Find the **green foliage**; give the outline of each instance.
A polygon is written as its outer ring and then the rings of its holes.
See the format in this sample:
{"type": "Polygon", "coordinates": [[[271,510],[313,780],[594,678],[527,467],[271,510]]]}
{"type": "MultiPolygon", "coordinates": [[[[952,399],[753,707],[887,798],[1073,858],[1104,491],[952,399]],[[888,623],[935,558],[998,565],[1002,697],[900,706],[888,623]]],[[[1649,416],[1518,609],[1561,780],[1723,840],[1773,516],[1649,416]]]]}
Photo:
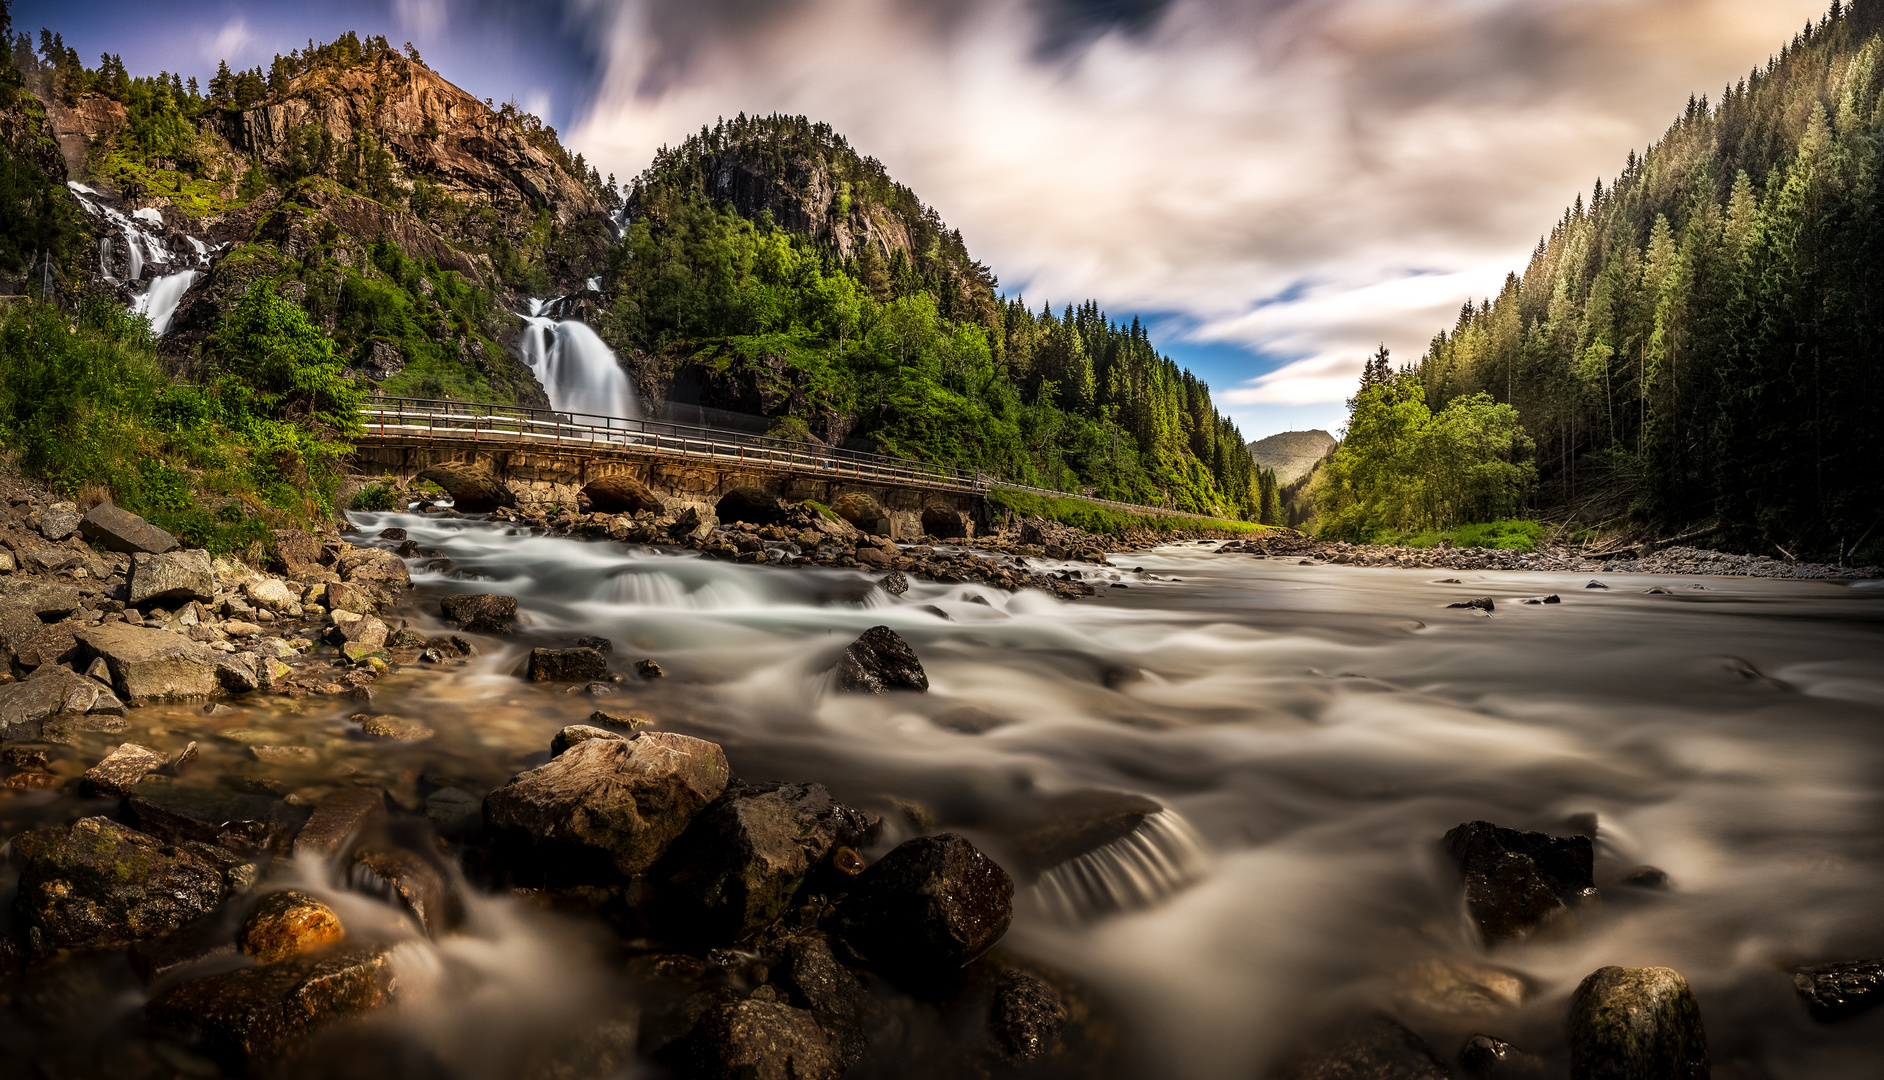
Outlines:
{"type": "Polygon", "coordinates": [[[1463,522],[1507,517],[1523,505],[1537,474],[1529,458],[1533,448],[1513,409],[1482,393],[1459,397],[1435,415],[1429,408],[1417,379],[1409,374],[1368,381],[1354,400],[1346,435],[1327,467],[1327,477],[1318,494],[1319,536],[1364,543],[1401,533],[1450,528],[1463,522]]]}
{"type": "Polygon", "coordinates": [[[1463,309],[1453,330],[1435,338],[1417,371],[1430,405],[1483,391],[1516,408],[1536,439],[1545,500],[1600,519],[1626,513],[1670,532],[1713,522],[1716,543],[1833,559],[1884,533],[1884,381],[1878,379],[1884,282],[1875,265],[1884,235],[1884,3],[1862,0],[1833,11],[1713,103],[1696,99],[1646,156],[1631,154],[1621,175],[1572,207],[1539,244],[1522,276],[1512,275],[1496,298],[1463,309]]]}
{"type": "Polygon", "coordinates": [[[1408,535],[1396,535],[1383,538],[1384,542],[1413,548],[1432,548],[1445,541],[1457,547],[1514,550],[1525,552],[1533,552],[1544,531],[1541,523],[1528,520],[1503,520],[1489,523],[1465,524],[1446,532],[1432,531],[1408,535]]]}
{"type": "Polygon", "coordinates": [[[1238,534],[1261,532],[1270,527],[1255,523],[1226,519],[1138,514],[1070,497],[1057,497],[996,487],[990,490],[986,497],[989,503],[1025,517],[1036,517],[1080,528],[1092,533],[1118,536],[1133,532],[1171,533],[1199,531],[1238,534]]]}
{"type": "Polygon", "coordinates": [[[397,508],[396,493],[391,487],[381,483],[375,483],[364,486],[352,499],[352,509],[373,512],[387,512],[397,508]]]}

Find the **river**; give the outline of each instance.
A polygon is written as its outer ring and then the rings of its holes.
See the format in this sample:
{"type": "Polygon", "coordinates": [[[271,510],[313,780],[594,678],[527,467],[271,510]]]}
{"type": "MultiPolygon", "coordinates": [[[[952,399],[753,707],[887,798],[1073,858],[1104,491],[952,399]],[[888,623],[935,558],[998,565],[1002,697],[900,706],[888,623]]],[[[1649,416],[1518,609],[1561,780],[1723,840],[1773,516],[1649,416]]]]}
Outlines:
{"type": "MultiPolygon", "coordinates": [[[[424,744],[367,746],[347,734],[353,704],[314,698],[211,718],[185,707],[134,709],[125,739],[159,745],[200,738],[208,772],[248,769],[241,745],[211,730],[269,731],[319,751],[301,783],[372,777],[408,803],[441,784],[480,794],[545,758],[550,737],[600,704],[650,711],[661,727],[722,743],[738,776],[816,783],[886,820],[872,857],[914,833],[910,810],[1000,849],[1000,822],[1090,788],[1137,793],[1166,806],[1155,831],[1049,890],[1023,890],[1005,949],[1083,980],[1119,1020],[1121,1074],[1210,1080],[1256,1077],[1306,1029],[1349,1012],[1388,1008],[1449,1058],[1471,1032],[1497,1034],[1567,1070],[1562,1019],[1581,977],[1605,964],[1673,966],[1695,986],[1719,1077],[1858,1077],[1884,1072],[1884,1010],[1830,1026],[1812,1021],[1790,987],[1790,966],[1884,954],[1884,821],[1879,797],[1884,728],[1884,588],[1863,584],[1634,575],[1572,576],[1364,569],[1222,555],[1198,543],[1117,557],[1119,587],[1080,602],[918,581],[893,599],[862,573],[736,565],[669,551],[523,535],[469,517],[355,514],[368,534],[393,525],[451,560],[448,571],[414,559],[413,625],[442,634],[436,599],[448,591],[513,593],[531,625],[515,639],[485,638],[469,666],[403,668],[375,685],[372,709],[420,718],[439,733],[424,744]],[[1599,904],[1564,932],[1489,951],[1474,937],[1438,838],[1465,820],[1570,834],[1574,815],[1596,814],[1599,904]],[[607,702],[515,677],[527,648],[592,633],[613,639],[617,665],[653,657],[668,677],[627,683],[607,702]],[[932,681],[927,695],[836,696],[825,669],[860,631],[887,624],[914,645],[932,681]],[[1459,1016],[1407,1006],[1405,974],[1434,959],[1498,967],[1522,978],[1527,1000],[1502,1012],[1459,1016]],[[1641,863],[1667,872],[1663,891],[1619,881],[1641,863]],[[1493,613],[1445,606],[1480,595],[1496,599],[1493,613]]],[[[593,928],[544,915],[508,897],[471,895],[464,930],[432,944],[413,933],[396,1044],[421,1045],[438,1076],[507,1076],[532,1034],[621,993],[619,969],[593,928]]],[[[107,965],[48,1023],[71,1034],[116,1031],[140,1000],[131,980],[107,965]]],[[[395,912],[334,887],[307,866],[293,870],[349,919],[401,934],[395,912]]],[[[875,1050],[858,1075],[928,1075],[875,1050]]],[[[32,804],[35,821],[75,816],[65,798],[32,804]]]]}

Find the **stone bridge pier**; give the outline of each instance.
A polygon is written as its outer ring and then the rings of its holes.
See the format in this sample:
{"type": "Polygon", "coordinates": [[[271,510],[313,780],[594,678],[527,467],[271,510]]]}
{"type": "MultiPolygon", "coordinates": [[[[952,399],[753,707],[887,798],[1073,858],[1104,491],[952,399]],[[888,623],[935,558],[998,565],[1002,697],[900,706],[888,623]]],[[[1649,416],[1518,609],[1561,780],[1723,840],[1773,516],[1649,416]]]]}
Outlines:
{"type": "Polygon", "coordinates": [[[768,524],[778,516],[777,500],[820,502],[863,531],[903,541],[926,534],[940,538],[968,538],[985,524],[985,506],[979,494],[963,491],[929,490],[902,483],[874,483],[854,477],[830,478],[767,469],[758,464],[664,461],[503,446],[481,449],[438,446],[365,444],[355,450],[354,471],[364,476],[391,475],[403,484],[424,479],[440,485],[463,511],[482,512],[505,506],[523,509],[577,508],[585,505],[596,512],[677,512],[689,507],[724,520],[768,524]]]}

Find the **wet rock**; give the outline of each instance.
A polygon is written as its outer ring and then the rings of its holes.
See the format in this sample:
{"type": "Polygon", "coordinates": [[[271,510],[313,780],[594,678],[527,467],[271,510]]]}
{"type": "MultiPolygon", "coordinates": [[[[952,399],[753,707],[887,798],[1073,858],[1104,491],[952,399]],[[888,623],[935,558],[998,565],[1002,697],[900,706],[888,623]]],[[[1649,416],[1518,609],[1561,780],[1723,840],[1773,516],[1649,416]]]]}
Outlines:
{"type": "Polygon", "coordinates": [[[1405,999],[1426,1012],[1442,1015],[1481,1015],[1499,1012],[1521,1004],[1527,995],[1528,988],[1522,977],[1496,968],[1453,961],[1435,959],[1420,963],[1400,973],[1398,980],[1405,999]]]}
{"type": "Polygon", "coordinates": [[[582,682],[607,679],[609,675],[606,657],[599,651],[589,648],[556,649],[536,648],[530,653],[528,673],[532,682],[582,682]]]}
{"type": "Polygon", "coordinates": [[[392,552],[377,548],[346,545],[341,548],[334,568],[344,582],[358,586],[383,588],[395,592],[411,587],[409,571],[402,559],[392,552]]]}
{"type": "Polygon", "coordinates": [[[327,585],[323,600],[329,611],[346,611],[362,615],[374,614],[379,608],[379,604],[373,594],[360,586],[343,582],[332,582],[327,585]]]}
{"type": "Polygon", "coordinates": [[[1448,604],[1447,608],[1464,609],[1476,609],[1490,612],[1494,610],[1495,605],[1493,599],[1489,597],[1478,597],[1470,600],[1448,604]]]}
{"type": "Polygon", "coordinates": [[[822,937],[799,934],[783,941],[781,962],[771,972],[772,982],[787,995],[788,1003],[822,1016],[855,1023],[866,1003],[866,992],[855,976],[837,962],[828,942],[822,937]]]}
{"type": "Polygon", "coordinates": [[[1026,878],[1121,840],[1137,831],[1147,817],[1164,809],[1158,802],[1133,794],[1109,790],[1095,789],[1064,793],[997,816],[987,824],[989,829],[1002,837],[1004,853],[1011,855],[1026,878]]]}
{"type": "Polygon", "coordinates": [[[263,964],[270,964],[295,956],[323,949],[339,942],[345,937],[345,931],[337,914],[317,898],[296,890],[287,890],[270,894],[258,900],[245,919],[238,934],[238,949],[263,964]]]}
{"type": "Polygon", "coordinates": [[[198,919],[162,936],[133,944],[128,951],[128,958],[133,969],[147,984],[205,960],[218,957],[233,957],[237,951],[227,921],[217,913],[198,919]]]}
{"type": "Polygon", "coordinates": [[[1460,825],[1447,833],[1442,842],[1463,873],[1467,905],[1488,944],[1525,937],[1575,904],[1593,897],[1593,844],[1587,836],[1563,838],[1503,828],[1481,820],[1460,825]]]}
{"type": "Polygon", "coordinates": [[[1277,1080],[1448,1080],[1448,1069],[1426,1043],[1406,1027],[1386,1016],[1374,1015],[1345,1023],[1323,1034],[1313,1045],[1291,1056],[1272,1076],[1277,1080]]]}
{"type": "Polygon", "coordinates": [[[222,655],[167,631],[118,623],[107,623],[78,632],[79,641],[105,661],[118,695],[131,704],[139,704],[208,697],[218,690],[217,666],[222,655]]]}
{"type": "Polygon", "coordinates": [[[855,558],[860,565],[881,569],[886,569],[894,563],[896,555],[872,546],[861,546],[856,549],[855,558]]]}
{"type": "Polygon", "coordinates": [[[369,714],[361,713],[350,718],[359,728],[362,734],[370,738],[401,742],[412,742],[432,738],[435,734],[434,729],[417,720],[389,714],[369,714]]]}
{"type": "Polygon", "coordinates": [[[735,941],[779,918],[807,876],[838,844],[861,845],[868,823],[861,813],[836,802],[821,785],[766,784],[750,786],[736,783],[704,810],[674,845],[665,866],[667,881],[662,893],[675,921],[706,940],[735,941]]]}
{"type": "Polygon", "coordinates": [[[309,855],[331,861],[341,854],[355,839],[384,821],[387,813],[386,796],[379,788],[338,788],[323,796],[295,838],[292,851],[296,856],[309,855]]]}
{"type": "Polygon", "coordinates": [[[1592,580],[1584,587],[1587,589],[1608,589],[1608,586],[1596,580],[1592,580]]]}
{"type": "Polygon", "coordinates": [[[550,749],[553,757],[561,754],[570,748],[582,742],[592,739],[622,740],[626,738],[622,733],[588,725],[569,725],[560,730],[552,741],[550,749]]]}
{"type": "Polygon", "coordinates": [[[1561,604],[1560,596],[1554,594],[1542,596],[1522,599],[1522,603],[1528,605],[1536,605],[1561,604]]]}
{"type": "Polygon", "coordinates": [[[1656,867],[1648,865],[1640,865],[1627,870],[1618,878],[1621,883],[1645,889],[1656,890],[1667,890],[1670,886],[1670,879],[1666,872],[1656,867]]]}
{"type": "Polygon", "coordinates": [[[219,786],[178,782],[163,776],[147,776],[130,789],[128,807],[140,829],[172,843],[195,841],[247,856],[257,856],[281,850],[293,834],[298,815],[294,809],[274,798],[219,786]]]}
{"type": "Polygon", "coordinates": [[[1525,1080],[1543,1077],[1545,1066],[1543,1060],[1535,1055],[1528,1054],[1509,1043],[1483,1034],[1475,1034],[1468,1039],[1461,1049],[1459,1056],[1461,1067],[1465,1075],[1473,1080],[1525,1080]]]}
{"type": "Polygon", "coordinates": [[[1050,1054],[1058,1042],[1059,1034],[1067,1019],[1067,1009],[1059,994],[1051,984],[1031,973],[1019,970],[1007,970],[997,980],[989,1018],[990,1030],[997,1052],[1010,1061],[1030,1061],[1050,1054]]]}
{"type": "Polygon", "coordinates": [[[704,807],[723,792],[731,776],[724,752],[715,744],[672,733],[646,732],[629,741],[593,739],[577,744],[543,766],[520,775],[484,799],[485,824],[497,835],[500,851],[519,873],[574,882],[605,882],[643,872],[658,859],[704,807]]]}
{"type": "Polygon", "coordinates": [[[444,597],[440,602],[444,618],[459,624],[467,633],[506,634],[515,629],[517,620],[517,602],[515,597],[489,594],[467,594],[444,597]]]}
{"type": "Polygon", "coordinates": [[[641,678],[649,680],[663,678],[666,674],[663,668],[655,661],[651,659],[644,659],[634,664],[634,670],[641,678]]]}
{"type": "Polygon", "coordinates": [[[926,692],[929,686],[928,679],[915,652],[902,637],[886,626],[877,626],[869,629],[847,648],[836,666],[836,687],[843,692],[880,694],[895,690],[926,692]]]}
{"type": "Polygon", "coordinates": [[[63,502],[54,504],[42,513],[39,526],[40,535],[50,541],[61,541],[71,536],[81,524],[82,518],[75,503],[63,502]]]}
{"type": "Polygon", "coordinates": [[[605,655],[613,652],[614,644],[611,639],[599,636],[584,636],[576,639],[576,647],[592,649],[605,655]]]}
{"type": "Polygon", "coordinates": [[[909,585],[908,577],[901,571],[893,571],[888,574],[878,583],[885,593],[894,596],[900,596],[907,592],[909,585]]]}
{"type": "Polygon", "coordinates": [[[166,764],[163,756],[146,747],[132,743],[124,743],[87,771],[81,780],[81,791],[87,794],[114,797],[122,797],[149,772],[162,768],[166,764]]]}
{"type": "Polygon", "coordinates": [[[10,741],[35,739],[42,736],[46,724],[54,719],[88,713],[103,717],[120,717],[124,710],[122,701],[92,680],[63,669],[57,669],[27,680],[0,687],[0,740],[10,741]]]}
{"type": "Polygon", "coordinates": [[[322,1026],[388,1005],[396,999],[397,986],[386,946],[343,946],[334,950],[291,957],[278,962],[184,982],[155,998],[146,1009],[151,1022],[191,1033],[226,1066],[240,1072],[250,1064],[276,1059],[322,1026]]]}
{"type": "Polygon", "coordinates": [[[854,950],[888,975],[922,981],[957,970],[986,951],[1004,935],[1012,919],[1013,883],[1007,872],[960,836],[944,834],[907,840],[862,873],[840,911],[841,933],[854,950]]]}
{"type": "Polygon", "coordinates": [[[1884,959],[1871,959],[1805,968],[1797,972],[1793,979],[1795,990],[1806,1003],[1814,1020],[1831,1022],[1857,1015],[1884,1003],[1884,959]]]}
{"type": "Polygon", "coordinates": [[[606,710],[596,710],[588,717],[590,724],[625,728],[631,731],[635,731],[652,726],[657,720],[651,713],[639,710],[610,711],[606,710]]]}
{"type": "Polygon", "coordinates": [[[975,705],[964,705],[948,709],[931,717],[930,722],[941,728],[967,734],[980,734],[1015,722],[1011,719],[975,705]]]}
{"type": "Polygon", "coordinates": [[[457,787],[446,787],[433,792],[426,797],[424,807],[426,816],[442,834],[451,835],[471,830],[481,823],[482,803],[477,797],[457,787]]]}
{"type": "Polygon", "coordinates": [[[216,587],[209,553],[199,548],[158,554],[140,553],[133,555],[126,603],[136,605],[159,601],[196,601],[207,603],[214,599],[216,587]]]}
{"type": "Polygon", "coordinates": [[[391,528],[389,527],[381,530],[378,534],[382,539],[400,540],[402,541],[408,538],[407,530],[400,528],[391,528]]]}
{"type": "Polygon", "coordinates": [[[356,854],[347,880],[354,889],[400,905],[410,912],[429,936],[437,937],[458,924],[462,915],[461,902],[441,872],[421,856],[408,850],[394,848],[363,850],[356,854]]]}
{"type": "Polygon", "coordinates": [[[836,1080],[855,1062],[856,1052],[838,1034],[826,1029],[812,1012],[771,1001],[755,999],[712,1005],[700,1016],[692,1032],[673,1048],[671,1056],[687,1076],[704,1080],[836,1080]]]}
{"type": "Polygon", "coordinates": [[[165,934],[217,908],[228,890],[222,873],[204,858],[102,817],[89,817],[68,826],[21,833],[12,843],[22,869],[15,906],[16,917],[40,948],[120,944],[165,934]]]}
{"type": "Polygon", "coordinates": [[[379,618],[369,615],[361,615],[343,610],[337,610],[330,613],[331,626],[327,635],[331,643],[338,645],[356,644],[366,646],[369,650],[383,647],[391,629],[379,618]]]}
{"type": "Polygon", "coordinates": [[[1688,984],[1680,974],[1666,967],[1626,968],[1611,966],[1599,969],[1582,981],[1571,1001],[1569,1029],[1572,1080],[1707,1080],[1709,1069],[1707,1043],[1699,1010],[1688,984]]]}

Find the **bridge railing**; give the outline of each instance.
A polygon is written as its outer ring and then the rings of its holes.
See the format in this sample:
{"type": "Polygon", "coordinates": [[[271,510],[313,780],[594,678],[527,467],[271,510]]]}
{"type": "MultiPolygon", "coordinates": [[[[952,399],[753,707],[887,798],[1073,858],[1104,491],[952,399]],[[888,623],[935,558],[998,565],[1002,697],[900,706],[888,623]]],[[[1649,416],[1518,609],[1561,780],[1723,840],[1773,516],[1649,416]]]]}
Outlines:
{"type": "Polygon", "coordinates": [[[427,399],[375,397],[360,408],[366,435],[620,451],[754,465],[797,472],[978,491],[987,485],[982,475],[954,467],[682,424],[525,407],[427,399]]]}

